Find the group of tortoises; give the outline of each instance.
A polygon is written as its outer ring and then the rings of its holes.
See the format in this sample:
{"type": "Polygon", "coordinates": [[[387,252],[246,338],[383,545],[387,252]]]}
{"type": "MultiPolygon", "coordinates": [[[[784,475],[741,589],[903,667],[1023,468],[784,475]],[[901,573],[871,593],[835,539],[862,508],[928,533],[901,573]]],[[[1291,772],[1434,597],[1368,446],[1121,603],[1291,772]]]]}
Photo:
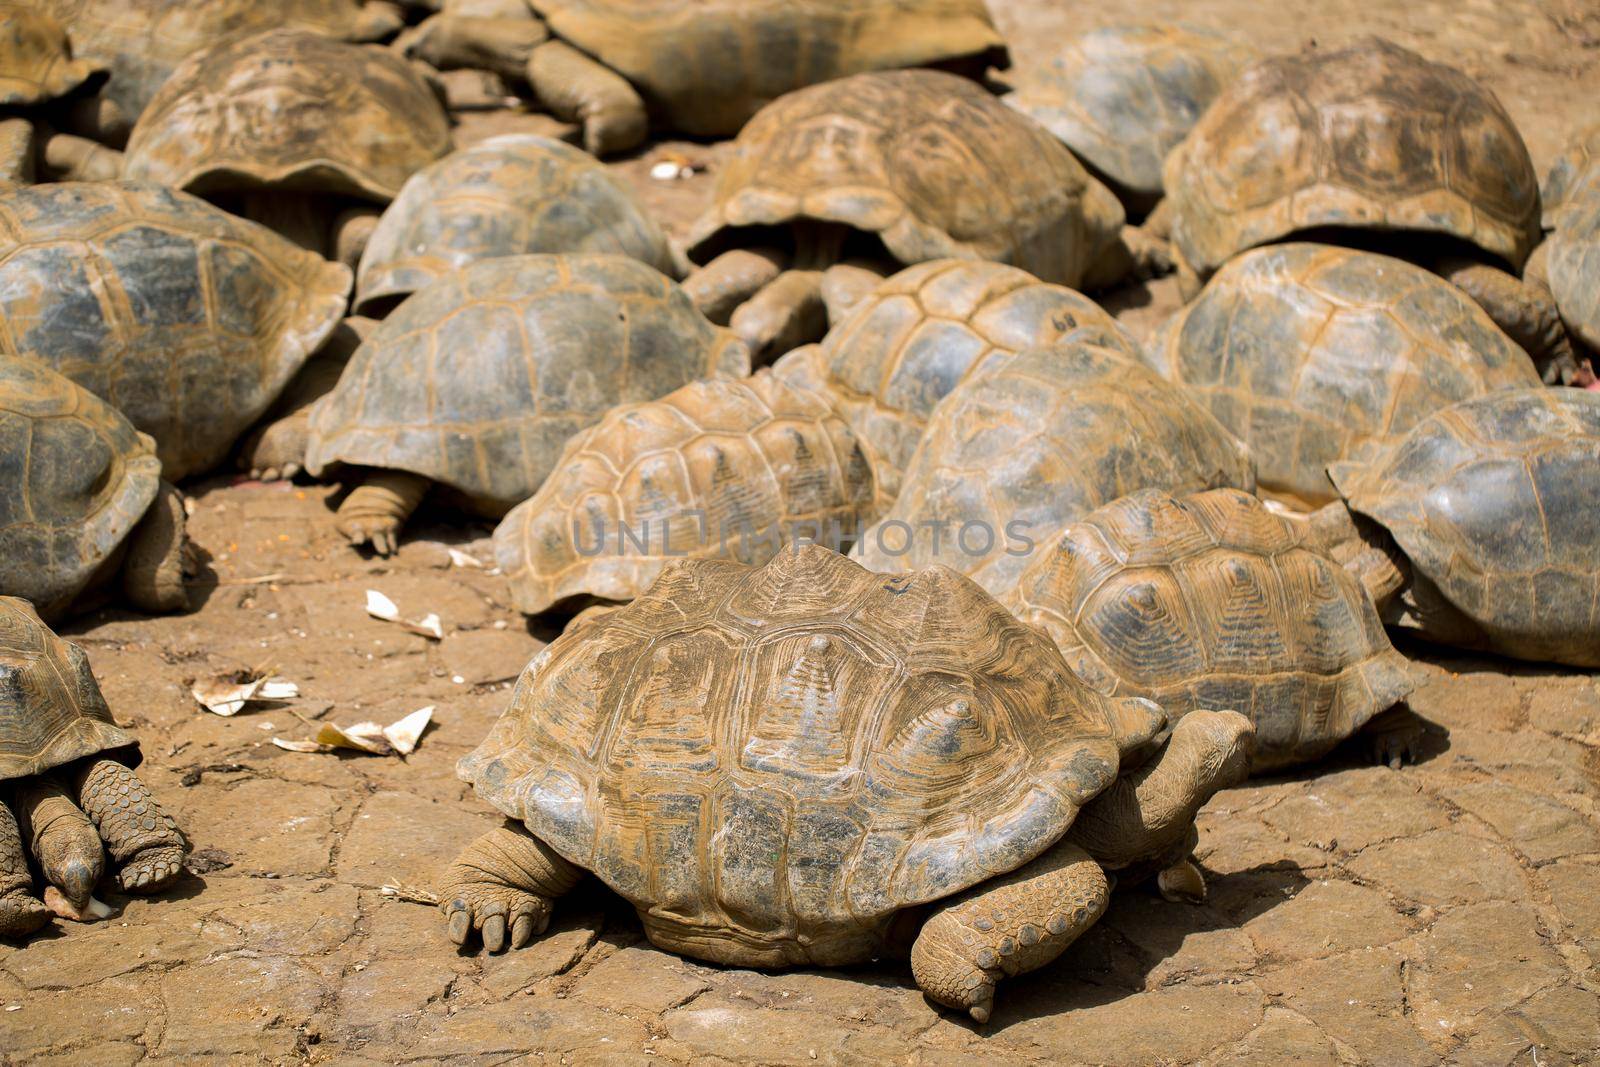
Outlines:
{"type": "Polygon", "coordinates": [[[85,917],[108,850],[124,890],[156,890],[178,876],[186,842],[132,774],[138,748],[112,721],[82,654],[45,624],[117,596],[141,611],[183,610],[191,562],[179,483],[234,459],[255,476],[333,478],[349,488],[332,521],[352,544],[393,555],[416,509],[494,519],[497,561],[523,613],[588,607],[528,666],[500,723],[458,770],[509,822],[465,849],[439,886],[450,938],[495,950],[527,943],[588,870],[636,906],[655,945],[727,964],[776,967],[909,955],[914,979],[934,1000],[987,1020],[999,979],[1047,964],[1100,916],[1112,885],[1151,879],[1173,900],[1204,896],[1193,818],[1209,796],[1250,774],[1316,759],[1360,731],[1395,765],[1418,737],[1401,711],[1413,683],[1385,627],[1524,659],[1600,667],[1600,405],[1589,360],[1600,337],[1600,127],[1578,133],[1541,188],[1519,133],[1493,95],[1464,74],[1380,39],[1265,59],[1227,37],[1167,24],[1092,31],[997,96],[1006,51],[980,0],[339,0],[0,0],[0,781],[0,935],[23,936],[54,912],[85,917]],[[705,211],[678,245],[600,156],[635,150],[652,130],[733,140],[705,211]],[[471,69],[572,125],[571,141],[518,133],[456,147],[448,72],[471,69]],[[1176,272],[1186,303],[1149,338],[1137,338],[1087,293],[1176,272]]]}

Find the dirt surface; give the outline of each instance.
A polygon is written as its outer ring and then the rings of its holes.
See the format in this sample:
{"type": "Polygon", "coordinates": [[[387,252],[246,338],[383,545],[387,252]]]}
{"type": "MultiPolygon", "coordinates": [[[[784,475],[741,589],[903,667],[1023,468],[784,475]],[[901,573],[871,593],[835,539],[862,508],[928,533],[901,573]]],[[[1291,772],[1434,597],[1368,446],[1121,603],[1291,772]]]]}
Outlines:
{"type": "MultiPolygon", "coordinates": [[[[56,925],[24,947],[0,947],[0,1062],[134,1063],[143,1059],[229,1057],[249,1062],[544,1061],[567,1063],[1059,1063],[1550,1064],[1596,1062],[1600,1045],[1600,690],[1591,676],[1459,658],[1408,644],[1420,685],[1413,707],[1431,723],[1427,759],[1401,771],[1365,767],[1353,748],[1296,776],[1259,781],[1218,797],[1202,815],[1200,856],[1212,880],[1209,904],[1176,907],[1135,889],[1055,966],[1003,985],[993,1023],[978,1029],[929,1006],[900,962],[856,970],[766,974],[700,965],[650,949],[629,909],[591,880],[560,902],[552,930],[529,948],[496,958],[460,954],[446,941],[435,909],[384,895],[386,883],[426,889],[463,843],[498,820],[453,774],[507,701],[509,684],[552,632],[525,626],[495,575],[451,564],[445,541],[487,562],[487,527],[437,512],[418,524],[395,561],[367,560],[338,542],[325,487],[214,481],[191,486],[193,536],[211,558],[195,614],[161,620],[101,611],[64,628],[87,649],[117,719],[138,729],[147,756],[143,774],[192,837],[201,873],[159,900],[127,900],[121,917],[95,926],[56,925]],[[437,723],[410,759],[287,753],[269,739],[310,737],[316,721],[390,720],[434,704],[437,723]],[[244,667],[270,668],[300,684],[300,700],[223,719],[201,711],[187,695],[189,678],[244,667]],[[431,642],[364,614],[365,590],[388,594],[408,617],[439,613],[446,637],[431,642]]],[[[1165,0],[1141,5],[1141,17],[1183,16],[1280,50],[1377,31],[1485,78],[1520,121],[1541,169],[1572,128],[1598,117],[1600,14],[1591,1],[1386,3],[1375,0],[1165,0]]],[[[1038,58],[1060,35],[1111,21],[1114,6],[1037,1],[996,6],[1022,60],[1038,58]]],[[[669,152],[716,164],[719,148],[667,145],[620,165],[680,234],[707,194],[710,178],[654,184],[647,167],[669,152]]],[[[1170,285],[1114,300],[1141,329],[1174,305],[1170,285]]],[[[522,120],[473,120],[468,135],[522,120]]]]}

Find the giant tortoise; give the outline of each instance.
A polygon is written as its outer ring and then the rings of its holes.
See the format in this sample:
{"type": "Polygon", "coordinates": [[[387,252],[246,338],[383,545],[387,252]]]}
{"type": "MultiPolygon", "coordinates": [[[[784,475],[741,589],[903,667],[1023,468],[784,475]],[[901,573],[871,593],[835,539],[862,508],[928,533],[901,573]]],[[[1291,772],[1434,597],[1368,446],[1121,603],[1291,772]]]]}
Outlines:
{"type": "Polygon", "coordinates": [[[354,545],[369,543],[383,555],[397,551],[400,528],[434,483],[448,488],[462,505],[495,518],[535,493],[557,462],[568,439],[617,405],[654,399],[704,376],[744,377],[749,371],[748,350],[733,334],[706,321],[672,280],[637,260],[614,254],[510,256],[478,262],[438,279],[408,299],[368,336],[343,370],[338,385],[313,407],[305,468],[316,477],[349,467],[358,486],[339,508],[338,527],[354,545]]]}
{"type": "Polygon", "coordinates": [[[133,771],[140,759],[137,739],[113,721],[83,650],[50,632],[27,601],[0,595],[0,784],[8,788],[0,801],[0,937],[19,938],[35,931],[53,911],[66,918],[85,919],[107,914],[91,896],[105,871],[107,851],[117,869],[116,884],[124,893],[147,894],[164,889],[181,874],[188,843],[133,771]],[[29,856],[47,883],[43,904],[33,895],[29,856]]]}
{"type": "Polygon", "coordinates": [[[787,548],[761,569],[729,561],[677,561],[637,601],[561,636],[528,665],[506,712],[457,772],[509,820],[472,843],[443,877],[440,902],[452,939],[464,945],[476,929],[489,950],[521,946],[546,927],[553,903],[591,871],[637,908],[648,938],[661,949],[741,967],[840,966],[908,952],[916,983],[935,1001],[989,1019],[997,980],[1048,964],[1102,914],[1108,899],[1107,871],[1129,882],[1162,869],[1164,888],[1204,893],[1189,857],[1199,805],[1246,774],[1252,730],[1236,713],[1191,712],[1142,766],[1130,766],[1166,721],[1153,703],[1108,700],[1079,683],[1044,636],[1020,623],[971,582],[941,567],[894,577],[873,574],[819,545],[787,548]]]}

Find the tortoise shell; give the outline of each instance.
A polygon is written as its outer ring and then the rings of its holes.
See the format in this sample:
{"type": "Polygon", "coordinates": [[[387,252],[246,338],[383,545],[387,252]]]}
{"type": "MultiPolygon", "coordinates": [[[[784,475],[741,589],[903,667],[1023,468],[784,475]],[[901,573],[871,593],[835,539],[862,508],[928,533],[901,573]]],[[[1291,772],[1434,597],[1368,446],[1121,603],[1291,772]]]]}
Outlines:
{"type": "Polygon", "coordinates": [[[861,74],[796,91],[763,108],[741,132],[719,176],[712,206],[694,225],[688,255],[701,263],[767,229],[801,220],[842,224],[877,238],[892,257],[906,265],[947,257],[1008,262],[1049,281],[1073,287],[1119,234],[1125,217],[1120,203],[1048,132],[966,79],[938,71],[910,70],[861,74]]]}
{"type": "Polygon", "coordinates": [[[708,380],[693,382],[659,400],[617,408],[569,442],[553,474],[533,497],[514,508],[495,532],[498,567],[509,577],[515,606],[525,614],[538,614],[557,602],[581,594],[622,602],[636,598],[674,558],[732,558],[762,564],[785,543],[803,536],[830,546],[855,535],[873,507],[876,483],[854,434],[822,395],[798,388],[764,372],[740,381],[708,380]]]}
{"type": "Polygon", "coordinates": [[[1165,325],[1148,349],[1149,362],[1250,446],[1263,488],[1313,506],[1335,496],[1324,472],[1329,464],[1371,445],[1399,436],[1440,407],[1494,390],[1539,385],[1541,379],[1531,360],[1460,290],[1423,269],[1389,257],[1331,246],[1298,243],[1253,250],[1226,265],[1196,299],[1165,325]]]}
{"type": "Polygon", "coordinates": [[[1467,76],[1380,39],[1370,38],[1343,49],[1267,59],[1247,70],[1220,95],[1166,162],[1165,186],[1173,202],[1173,238],[1183,257],[1199,272],[1211,271],[1244,249],[1316,227],[1422,231],[1464,240],[1520,269],[1539,238],[1539,185],[1526,146],[1511,119],[1491,92],[1467,76]]]}
{"type": "Polygon", "coordinates": [[[903,473],[937,404],[962,381],[1022,348],[1051,343],[1074,331],[1092,331],[1097,341],[1137,357],[1139,346],[1114,319],[1086,296],[1062,286],[1046,283],[1018,268],[991,262],[943,259],[915,265],[886,279],[826,336],[820,356],[830,393],[870,452],[882,491],[891,502],[899,492],[903,473]]]}
{"type": "Polygon", "coordinates": [[[1596,166],[1570,188],[1557,217],[1557,228],[1548,236],[1547,269],[1549,285],[1564,323],[1571,332],[1591,348],[1600,349],[1600,166],[1596,166]]]}
{"type": "Polygon", "coordinates": [[[1066,144],[1096,175],[1128,198],[1148,204],[1163,194],[1162,166],[1169,152],[1182,140],[1216,96],[1255,58],[1252,49],[1218,35],[1173,24],[1099,28],[1070,41],[1046,66],[1023,77],[1017,91],[1003,100],[1042,124],[1066,144]]]}
{"type": "Polygon", "coordinates": [[[298,30],[274,30],[198,53],[183,62],[150,102],[128,141],[125,175],[201,193],[260,185],[349,194],[383,202],[391,201],[411,174],[449,152],[451,143],[448,117],[429,85],[406,61],[384,48],[351,44],[298,30]]]}
{"type": "Polygon", "coordinates": [[[47,14],[23,3],[0,2],[0,107],[22,107],[44,103],[72,92],[104,69],[86,60],[73,58],[71,46],[63,27],[47,14]]]}
{"type": "Polygon", "coordinates": [[[899,571],[940,563],[967,575],[997,597],[1012,589],[1038,542],[1050,543],[1064,527],[1112,500],[1145,487],[1184,492],[1223,487],[1254,490],[1253,468],[1247,449],[1199,404],[1121,351],[1071,337],[1056,344],[1026,349],[1001,359],[954,390],[935,411],[907,472],[895,506],[856,546],[852,555],[876,571],[899,571]]]}
{"type": "Polygon", "coordinates": [[[46,617],[57,613],[82,591],[142,518],[157,494],[161,469],[152,438],[136,430],[120,412],[36,360],[0,355],[0,472],[0,593],[30,599],[46,617]]]}
{"type": "Polygon", "coordinates": [[[1550,169],[1541,187],[1541,201],[1544,229],[1557,229],[1561,214],[1567,202],[1580,187],[1600,184],[1600,141],[1600,122],[1578,133],[1565,148],[1550,169]]]}
{"type": "Polygon", "coordinates": [[[1353,574],[1304,544],[1302,524],[1274,514],[1255,496],[1225,488],[1186,496],[1149,488],[1112,502],[1067,528],[1058,542],[1027,565],[1016,590],[1001,602],[1051,637],[1079,678],[1106,696],[1134,696],[1154,700],[1172,720],[1194,709],[1239,710],[1256,727],[1255,771],[1320,757],[1379,713],[1406,697],[1413,687],[1404,658],[1393,649],[1369,597],[1353,574]]]}
{"type": "Polygon", "coordinates": [[[411,293],[453,270],[479,260],[528,253],[612,253],[630,256],[670,275],[674,268],[666,237],[629,188],[587,153],[560,142],[533,135],[510,135],[494,138],[452,154],[412,175],[373,231],[357,272],[357,308],[363,310],[373,303],[411,293]]]}
{"type": "Polygon", "coordinates": [[[135,738],[114,723],[86,657],[78,646],[59,638],[40,619],[26,600],[0,595],[0,782],[40,774],[86,756],[114,752],[126,766],[136,766],[140,756],[135,738]]]}
{"type": "Polygon", "coordinates": [[[269,231],[175,190],[137,182],[53,183],[0,193],[0,352],[39,359],[119,409],[134,425],[155,438],[165,477],[173,481],[209,468],[222,459],[238,435],[263,413],[307,358],[335,328],[344,313],[351,279],[349,268],[326,262],[269,231]]]}
{"type": "Polygon", "coordinates": [[[1450,642],[1481,645],[1518,658],[1600,668],[1600,542],[1595,521],[1596,501],[1600,501],[1600,396],[1587,390],[1532,388],[1501,392],[1458,404],[1429,416],[1370,463],[1336,463],[1329,472],[1351,509],[1380,523],[1404,552],[1414,572],[1413,588],[1396,621],[1450,642]]]}
{"type": "Polygon", "coordinates": [[[366,37],[376,27],[375,20],[365,17],[357,0],[168,0],[26,0],[31,5],[49,13],[69,31],[77,56],[110,69],[111,77],[101,94],[115,103],[124,121],[131,126],[178,65],[191,55],[233,39],[277,28],[292,28],[347,39],[366,37]]]}
{"type": "Polygon", "coordinates": [[[554,32],[618,72],[636,87],[654,114],[676,131],[702,137],[731,137],[765,104],[795,89],[865,71],[933,65],[971,57],[983,64],[1006,65],[1006,49],[982,0],[685,0],[529,0],[554,32]]]}
{"type": "Polygon", "coordinates": [[[508,710],[457,771],[483,798],[636,905],[656,945],[697,956],[718,941],[716,959],[753,965],[838,964],[862,960],[881,950],[888,921],[897,910],[941,898],[1022,865],[1062,836],[1083,804],[1111,782],[1119,762],[1108,704],[1074,678],[1046,638],[1016,620],[971,582],[938,566],[913,575],[878,576],[817,545],[788,548],[760,569],[729,561],[675,561],[640,598],[553,642],[523,672],[508,710]]]}
{"type": "Polygon", "coordinates": [[[749,373],[748,349],[731,332],[708,323],[671,279],[634,259],[612,255],[530,255],[484,260],[445,276],[412,296],[371,333],[349,361],[337,385],[313,410],[305,468],[319,476],[337,463],[409,471],[455,489],[488,514],[501,514],[532,495],[555,466],[567,441],[617,405],[656,399],[698,378],[719,374],[739,378],[749,373]]]}

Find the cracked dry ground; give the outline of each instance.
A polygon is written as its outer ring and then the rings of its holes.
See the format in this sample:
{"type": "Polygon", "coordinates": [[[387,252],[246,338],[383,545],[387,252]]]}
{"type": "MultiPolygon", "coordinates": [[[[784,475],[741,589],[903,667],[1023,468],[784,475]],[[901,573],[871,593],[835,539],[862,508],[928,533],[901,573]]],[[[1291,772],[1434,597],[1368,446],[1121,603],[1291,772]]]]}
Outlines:
{"type": "MultiPolygon", "coordinates": [[[[1408,644],[1420,685],[1413,706],[1433,724],[1425,761],[1397,772],[1367,767],[1348,750],[1295,776],[1254,782],[1218,797],[1202,815],[1200,854],[1213,890],[1204,907],[1169,906],[1141,890],[1119,895],[1106,918],[1053,967],[1004,984],[995,1020],[982,1031],[929,1007],[901,962],[851,971],[761,973],[704,966],[650,949],[629,909],[591,881],[560,903],[551,931],[529,948],[499,957],[460,956],[444,938],[435,910],[383,896],[385,882],[429,886],[459,846],[497,820],[452,774],[507,701],[509,683],[550,633],[526,628],[492,575],[451,567],[441,537],[489,559],[486,527],[421,523],[396,561],[366,561],[336,541],[323,487],[229,485],[222,479],[189,488],[197,509],[191,528],[219,582],[192,616],[154,620],[103,611],[64,629],[87,649],[116,717],[138,729],[148,758],[142,772],[194,839],[203,873],[159,900],[129,900],[121,917],[95,926],[57,925],[23,948],[0,946],[0,1010],[0,1063],[132,1063],[143,1059],[229,1057],[249,1062],[404,1062],[863,1063],[1592,1064],[1600,1051],[1600,692],[1592,676],[1460,657],[1408,644]],[[391,720],[431,703],[438,721],[409,761],[282,752],[268,739],[311,734],[289,711],[345,723],[391,720]],[[301,700],[223,720],[200,711],[187,696],[187,678],[247,666],[271,667],[301,684],[301,700]],[[434,644],[365,615],[367,588],[385,591],[409,617],[438,612],[448,636],[434,644]]],[[[1242,34],[1273,51],[1375,31],[1470,71],[1496,89],[1522,127],[1541,171],[1569,132],[1589,120],[1600,83],[1600,13],[1589,0],[1422,2],[1153,0],[1139,17],[1176,17],[1242,34]]],[[[1022,59],[1036,58],[1061,34],[1115,21],[1120,13],[1092,3],[996,0],[996,16],[1022,59]]],[[[643,177],[663,150],[717,161],[723,148],[665,146],[620,165],[679,235],[708,197],[710,177],[659,185],[643,177]]],[[[1161,284],[1115,301],[1141,330],[1176,305],[1171,285],[1161,284]]],[[[499,115],[463,127],[467,138],[525,123],[499,115]]]]}

